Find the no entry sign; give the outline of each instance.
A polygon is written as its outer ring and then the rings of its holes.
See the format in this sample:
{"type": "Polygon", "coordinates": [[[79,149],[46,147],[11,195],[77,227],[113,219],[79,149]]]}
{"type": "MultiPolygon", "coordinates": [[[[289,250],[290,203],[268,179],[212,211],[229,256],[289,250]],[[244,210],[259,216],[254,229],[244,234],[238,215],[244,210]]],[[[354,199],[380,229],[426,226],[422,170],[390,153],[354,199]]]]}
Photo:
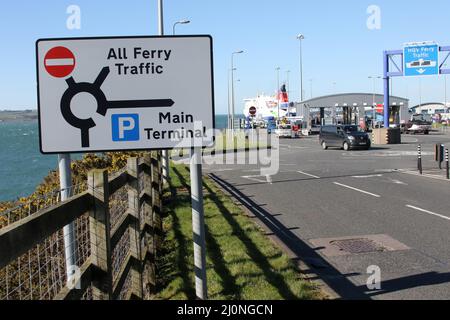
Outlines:
{"type": "Polygon", "coordinates": [[[75,57],[73,53],[68,49],[59,45],[58,47],[54,47],[49,50],[45,56],[44,61],[45,69],[51,76],[59,78],[65,77],[71,74],[75,67],[75,57]]]}
{"type": "Polygon", "coordinates": [[[125,150],[164,149],[207,146],[213,144],[214,114],[212,52],[212,39],[208,36],[178,36],[174,37],[127,37],[44,39],[37,41],[38,100],[41,153],[91,152],[125,150]]]}

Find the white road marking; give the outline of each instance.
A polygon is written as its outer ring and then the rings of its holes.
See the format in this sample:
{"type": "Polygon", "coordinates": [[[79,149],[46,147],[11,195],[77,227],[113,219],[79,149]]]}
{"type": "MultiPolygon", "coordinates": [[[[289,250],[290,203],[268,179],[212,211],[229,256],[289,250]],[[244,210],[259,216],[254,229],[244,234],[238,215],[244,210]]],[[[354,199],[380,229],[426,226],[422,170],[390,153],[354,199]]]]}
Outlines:
{"type": "Polygon", "coordinates": [[[406,207],[422,212],[435,216],[445,219],[450,221],[450,217],[449,217],[436,213],[423,209],[410,205],[406,205],[406,207]]]}
{"type": "Polygon", "coordinates": [[[336,182],[334,182],[334,184],[340,186],[356,191],[369,195],[373,196],[374,197],[380,198],[382,196],[375,194],[371,193],[357,188],[346,185],[336,182]]]}
{"type": "Polygon", "coordinates": [[[395,184],[402,185],[408,185],[408,184],[396,179],[390,179],[391,182],[395,184]]]}
{"type": "Polygon", "coordinates": [[[419,172],[411,171],[399,171],[400,173],[412,175],[416,176],[429,178],[437,180],[446,181],[446,182],[450,182],[450,180],[446,179],[446,177],[444,176],[435,175],[423,173],[422,176],[419,172]]]}
{"type": "Polygon", "coordinates": [[[267,182],[271,183],[271,181],[269,182],[267,178],[268,177],[263,177],[267,179],[265,180],[259,179],[257,178],[261,178],[264,176],[258,175],[252,175],[250,176],[242,176],[242,178],[262,183],[267,183],[267,182]]]}
{"type": "Polygon", "coordinates": [[[223,172],[234,171],[235,169],[230,168],[228,169],[214,169],[214,172],[223,172]]]}
{"type": "Polygon", "coordinates": [[[372,175],[364,175],[356,176],[352,176],[352,178],[370,178],[377,177],[381,177],[384,175],[380,174],[376,174],[372,175]]]}
{"type": "Polygon", "coordinates": [[[302,171],[297,171],[298,173],[311,177],[316,179],[320,179],[320,177],[307,173],[306,173],[302,171]]]}
{"type": "Polygon", "coordinates": [[[281,147],[285,147],[289,149],[309,149],[309,147],[305,147],[293,146],[280,144],[281,147]]]}

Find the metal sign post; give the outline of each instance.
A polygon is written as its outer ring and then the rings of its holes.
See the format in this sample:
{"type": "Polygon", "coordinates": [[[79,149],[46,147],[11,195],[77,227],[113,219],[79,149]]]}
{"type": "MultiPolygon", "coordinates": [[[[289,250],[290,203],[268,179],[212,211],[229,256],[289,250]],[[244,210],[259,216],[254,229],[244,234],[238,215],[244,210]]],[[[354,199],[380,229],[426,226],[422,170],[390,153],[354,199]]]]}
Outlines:
{"type": "Polygon", "coordinates": [[[204,222],[203,192],[202,177],[202,163],[201,158],[202,152],[201,148],[192,148],[191,151],[190,167],[191,187],[192,217],[194,248],[195,283],[196,290],[196,294],[199,299],[205,300],[208,298],[207,293],[206,259],[205,229],[204,222]]]}
{"type": "MultiPolygon", "coordinates": [[[[67,283],[72,285],[73,277],[76,271],[76,263],[77,259],[76,254],[76,247],[75,226],[73,222],[63,228],[63,232],[65,252],[67,283]]],[[[60,183],[61,201],[65,201],[70,197],[72,184],[71,179],[71,166],[70,168],[71,159],[70,154],[59,154],[58,158],[59,166],[60,183]]]]}

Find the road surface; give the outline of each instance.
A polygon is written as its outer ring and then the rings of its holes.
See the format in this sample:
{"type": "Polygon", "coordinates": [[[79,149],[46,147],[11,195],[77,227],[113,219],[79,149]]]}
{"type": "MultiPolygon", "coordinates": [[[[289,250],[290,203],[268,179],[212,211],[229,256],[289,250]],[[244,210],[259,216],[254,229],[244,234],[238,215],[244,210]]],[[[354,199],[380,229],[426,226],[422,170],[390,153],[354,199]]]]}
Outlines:
{"type": "Polygon", "coordinates": [[[260,176],[256,167],[247,165],[205,165],[204,170],[231,192],[271,228],[273,232],[338,294],[345,299],[450,299],[450,182],[444,179],[443,171],[439,171],[433,155],[435,142],[450,145],[450,135],[435,133],[428,136],[403,136],[403,144],[395,146],[376,146],[370,151],[321,150],[317,137],[281,140],[280,155],[280,172],[269,179],[260,176]],[[369,276],[368,269],[373,265],[381,271],[381,290],[369,290],[366,285],[369,276]],[[420,142],[423,147],[425,176],[417,175],[417,146],[420,142]]]}

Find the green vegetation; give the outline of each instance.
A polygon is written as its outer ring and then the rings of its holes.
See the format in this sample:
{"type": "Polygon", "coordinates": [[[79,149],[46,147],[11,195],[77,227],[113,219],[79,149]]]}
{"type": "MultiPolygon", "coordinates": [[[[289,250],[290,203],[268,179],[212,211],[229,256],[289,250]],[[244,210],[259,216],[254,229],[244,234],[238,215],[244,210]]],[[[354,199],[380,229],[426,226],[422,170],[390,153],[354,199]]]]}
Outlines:
{"type": "Polygon", "coordinates": [[[0,110],[0,123],[3,122],[8,122],[29,121],[34,121],[38,119],[37,110],[21,110],[17,111],[11,110],[0,110]]]}
{"type": "Polygon", "coordinates": [[[448,127],[447,125],[440,123],[433,123],[432,126],[433,129],[439,129],[448,127]]]}
{"type": "MultiPolygon", "coordinates": [[[[323,297],[317,288],[310,282],[304,280],[296,267],[284,253],[264,235],[264,231],[259,227],[209,179],[204,178],[204,200],[206,227],[207,261],[209,298],[218,300],[283,299],[317,299],[323,297]]],[[[161,257],[158,262],[158,276],[162,282],[157,298],[164,299],[195,299],[195,290],[193,268],[193,255],[191,209],[188,168],[183,165],[173,165],[171,169],[171,195],[165,195],[175,200],[166,201],[165,210],[164,228],[166,235],[161,257]]]]}
{"type": "MultiPolygon", "coordinates": [[[[247,139],[244,131],[240,130],[233,135],[228,135],[224,132],[222,132],[215,137],[215,143],[214,147],[209,147],[204,149],[204,155],[212,154],[214,152],[219,153],[223,153],[232,151],[236,151],[253,150],[259,148],[265,148],[270,147],[270,139],[266,140],[262,139],[261,138],[266,136],[261,135],[260,140],[256,135],[250,134],[247,139]]],[[[188,149],[172,150],[172,156],[183,156],[184,154],[188,154],[188,149]]],[[[252,131],[253,133],[256,131],[252,131]]]]}
{"type": "MultiPolygon", "coordinates": [[[[121,170],[126,164],[128,157],[136,157],[143,156],[144,152],[110,152],[112,153],[94,154],[85,154],[81,160],[72,161],[71,165],[72,173],[72,185],[81,185],[86,186],[87,174],[91,169],[107,169],[109,173],[121,170]]],[[[27,197],[20,198],[16,201],[8,201],[0,202],[0,213],[17,206],[22,206],[21,208],[13,212],[10,221],[16,221],[26,216],[29,210],[33,211],[38,208],[54,203],[54,197],[47,196],[51,193],[59,189],[59,175],[57,170],[53,170],[46,176],[41,184],[37,186],[34,193],[27,197]]],[[[7,218],[0,215],[0,229],[7,225],[7,218]]]]}

